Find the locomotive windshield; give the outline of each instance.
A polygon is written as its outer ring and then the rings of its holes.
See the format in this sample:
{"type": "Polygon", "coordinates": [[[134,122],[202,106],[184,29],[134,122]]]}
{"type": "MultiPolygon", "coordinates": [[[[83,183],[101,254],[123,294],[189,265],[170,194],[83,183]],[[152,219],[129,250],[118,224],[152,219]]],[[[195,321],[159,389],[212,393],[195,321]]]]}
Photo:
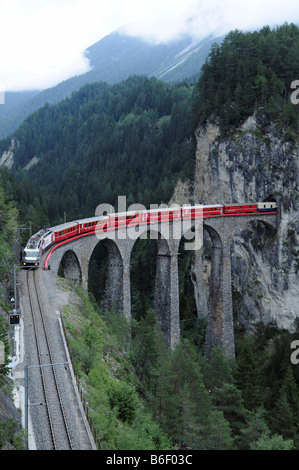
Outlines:
{"type": "Polygon", "coordinates": [[[27,259],[35,259],[39,258],[39,250],[25,250],[24,253],[24,257],[27,259]]]}

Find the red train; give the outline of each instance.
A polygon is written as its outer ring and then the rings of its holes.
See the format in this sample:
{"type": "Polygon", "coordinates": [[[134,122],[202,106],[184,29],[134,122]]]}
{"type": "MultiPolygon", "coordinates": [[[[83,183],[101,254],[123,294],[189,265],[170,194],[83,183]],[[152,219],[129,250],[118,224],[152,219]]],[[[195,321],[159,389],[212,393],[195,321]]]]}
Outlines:
{"type": "Polygon", "coordinates": [[[42,230],[33,236],[28,242],[22,255],[21,265],[26,266],[38,266],[41,253],[54,243],[60,243],[76,237],[103,231],[118,229],[125,227],[131,224],[150,224],[162,222],[167,223],[171,223],[175,220],[179,220],[216,217],[236,216],[265,213],[277,213],[277,204],[274,202],[263,202],[254,204],[206,205],[202,205],[178,207],[160,208],[149,210],[134,211],[104,215],[66,223],[46,230],[42,230]]]}

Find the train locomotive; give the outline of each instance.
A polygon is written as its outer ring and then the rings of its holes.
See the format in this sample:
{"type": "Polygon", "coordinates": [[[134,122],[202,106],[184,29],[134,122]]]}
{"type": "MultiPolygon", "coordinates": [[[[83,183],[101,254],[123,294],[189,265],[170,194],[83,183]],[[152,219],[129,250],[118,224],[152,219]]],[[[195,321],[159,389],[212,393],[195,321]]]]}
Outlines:
{"type": "Polygon", "coordinates": [[[162,222],[171,223],[175,220],[194,219],[208,217],[219,217],[249,215],[265,213],[274,214],[278,211],[276,202],[260,202],[252,204],[233,204],[225,205],[219,204],[161,208],[149,210],[134,211],[104,215],[70,222],[47,229],[43,229],[31,237],[21,255],[21,265],[24,267],[38,267],[43,252],[56,243],[71,241],[75,237],[88,235],[93,233],[116,229],[126,226],[132,223],[146,224],[162,222]]]}
{"type": "Polygon", "coordinates": [[[24,267],[38,267],[40,260],[44,247],[48,246],[54,242],[54,238],[53,233],[51,229],[42,229],[37,233],[32,236],[29,240],[21,254],[21,265],[24,267]]]}

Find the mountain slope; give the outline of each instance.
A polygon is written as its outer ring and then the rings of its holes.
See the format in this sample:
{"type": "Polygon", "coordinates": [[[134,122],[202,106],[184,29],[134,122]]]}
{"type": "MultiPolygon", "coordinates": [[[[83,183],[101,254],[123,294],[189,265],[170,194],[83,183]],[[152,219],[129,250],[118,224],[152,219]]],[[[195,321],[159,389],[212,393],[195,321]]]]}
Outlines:
{"type": "MultiPolygon", "coordinates": [[[[60,221],[65,210],[69,219],[94,215],[97,205],[101,203],[116,204],[118,195],[126,195],[128,206],[136,202],[147,205],[168,201],[178,178],[190,177],[193,168],[192,155],[192,140],[190,136],[190,118],[193,87],[184,85],[170,86],[154,78],[135,76],[113,86],[103,82],[86,85],[67,99],[53,106],[46,105],[28,117],[14,134],[0,142],[0,160],[8,156],[12,170],[16,171],[32,184],[32,191],[37,188],[36,208],[43,205],[43,212],[48,215],[52,225],[60,221]]],[[[25,193],[20,199],[25,205],[28,198],[25,193]]],[[[39,220],[36,224],[42,226],[48,221],[39,220]]]]}
{"type": "MultiPolygon", "coordinates": [[[[77,90],[88,83],[103,81],[113,84],[121,81],[132,75],[141,75],[154,76],[166,82],[191,81],[195,81],[200,74],[201,68],[214,42],[219,42],[223,39],[211,36],[201,41],[194,41],[188,36],[163,44],[151,44],[139,38],[128,36],[115,31],[87,49],[86,54],[90,62],[91,70],[86,73],[71,78],[60,83],[54,87],[48,89],[27,97],[28,92],[24,92],[25,99],[22,106],[6,108],[2,106],[0,117],[0,138],[5,137],[14,131],[23,121],[29,115],[46,103],[55,104],[65,98],[70,96],[72,92],[77,90]]],[[[18,93],[19,101],[22,93],[18,93]]]]}
{"type": "MultiPolygon", "coordinates": [[[[265,27],[258,33],[231,32],[225,39],[220,47],[213,50],[205,66],[197,86],[196,115],[196,136],[197,142],[194,189],[196,200],[203,204],[224,201],[234,203],[274,200],[279,204],[277,233],[260,222],[248,223],[248,229],[235,232],[231,250],[234,311],[237,324],[249,330],[260,321],[265,323],[274,322],[281,328],[294,329],[299,315],[299,287],[298,283],[299,261],[299,241],[298,237],[299,219],[298,185],[299,177],[299,106],[292,104],[290,84],[299,72],[299,28],[292,24],[282,26],[274,30],[265,27]]],[[[205,292],[201,285],[198,298],[201,303],[210,288],[207,282],[205,292]]]]}

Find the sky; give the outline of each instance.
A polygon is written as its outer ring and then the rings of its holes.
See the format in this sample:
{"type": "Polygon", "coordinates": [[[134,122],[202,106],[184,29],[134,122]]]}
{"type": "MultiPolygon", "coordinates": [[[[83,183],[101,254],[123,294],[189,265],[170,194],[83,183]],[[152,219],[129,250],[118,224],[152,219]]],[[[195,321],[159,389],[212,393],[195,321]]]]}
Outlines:
{"type": "Polygon", "coordinates": [[[89,63],[84,54],[84,50],[115,30],[119,30],[126,34],[138,36],[150,41],[165,42],[186,33],[201,38],[210,34],[221,35],[233,29],[247,30],[258,29],[267,24],[274,27],[285,22],[299,24],[299,11],[298,0],[148,0],[0,0],[0,91],[11,91],[48,88],[68,78],[89,71],[89,63]]]}

